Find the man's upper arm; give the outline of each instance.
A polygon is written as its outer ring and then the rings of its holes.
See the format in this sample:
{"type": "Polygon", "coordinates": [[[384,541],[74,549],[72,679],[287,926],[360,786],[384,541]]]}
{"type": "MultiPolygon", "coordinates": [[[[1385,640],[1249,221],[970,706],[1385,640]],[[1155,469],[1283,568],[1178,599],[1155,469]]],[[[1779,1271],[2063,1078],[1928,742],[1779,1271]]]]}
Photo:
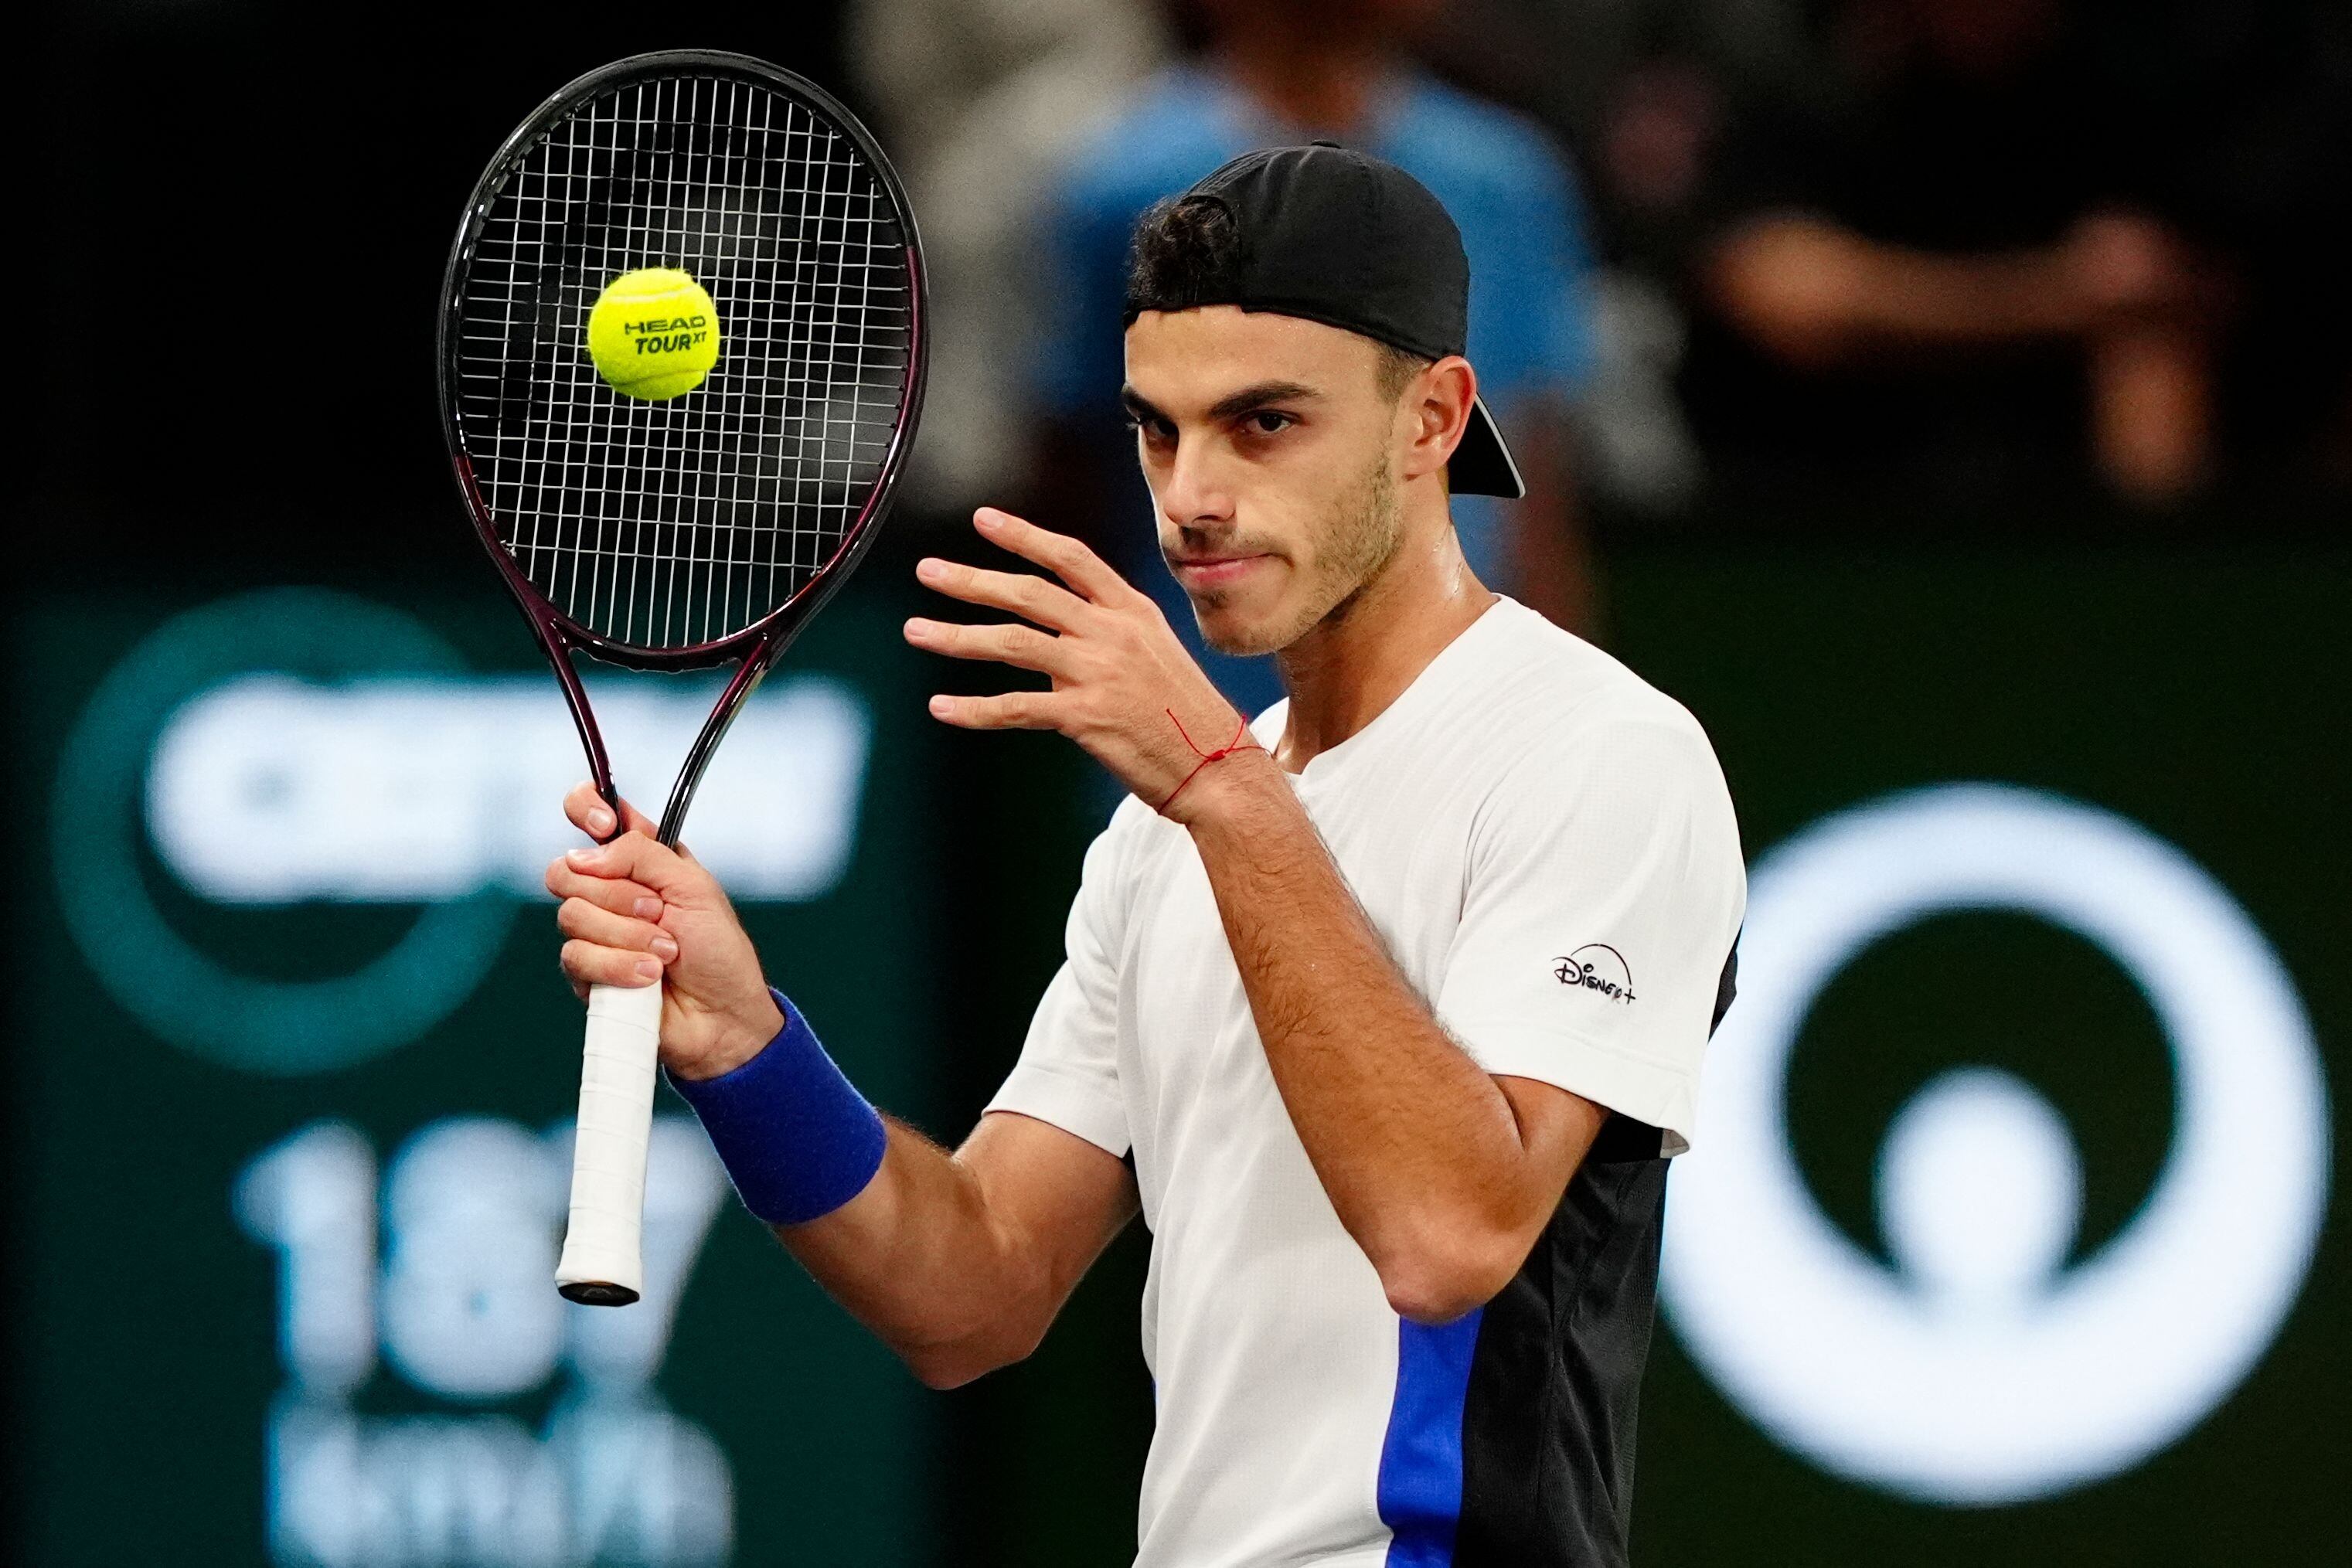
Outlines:
{"type": "Polygon", "coordinates": [[[1543,1081],[1501,1073],[1493,1079],[1510,1106],[1519,1134],[1521,1145],[1533,1166],[1532,1182],[1547,1195],[1543,1209],[1548,1215],[1593,1144],[1611,1112],[1581,1095],[1543,1081]]]}
{"type": "Polygon", "coordinates": [[[1019,1325],[1010,1349],[1000,1345],[989,1365],[1026,1355],[1087,1267],[1139,1208],[1138,1184],[1126,1158],[1129,1138],[1118,1065],[1118,962],[1125,904],[1118,889],[1122,844],[1114,831],[1107,829],[1087,850],[1082,883],[1066,926],[1066,960],[1041,998],[1017,1063],[953,1159],[977,1192],[995,1253],[1006,1265],[1010,1297],[998,1308],[1003,1321],[1019,1325]]]}
{"type": "Polygon", "coordinates": [[[1728,797],[1705,737],[1687,718],[1664,712],[1612,717],[1563,730],[1500,784],[1479,830],[1464,913],[1434,1010],[1451,1032],[1490,1073],[1536,1080],[1665,1130],[1669,1153],[1685,1146],[1692,1132],[1698,1061],[1710,1029],[1722,971],[1744,907],[1744,876],[1728,797]]]}
{"type": "Polygon", "coordinates": [[[992,1220],[1025,1260],[1057,1308],[1100,1252],[1136,1214],[1140,1204],[1135,1177],[1126,1162],[1087,1139],[1024,1113],[992,1110],[986,1113],[955,1156],[977,1183],[992,1220]]]}

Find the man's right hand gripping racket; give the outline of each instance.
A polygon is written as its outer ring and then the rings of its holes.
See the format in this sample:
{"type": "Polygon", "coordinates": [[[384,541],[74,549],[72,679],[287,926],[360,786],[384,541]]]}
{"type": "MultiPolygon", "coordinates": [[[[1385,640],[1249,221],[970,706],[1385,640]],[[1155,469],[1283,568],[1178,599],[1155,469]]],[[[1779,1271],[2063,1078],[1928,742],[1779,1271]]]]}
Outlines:
{"type": "MultiPolygon", "coordinates": [[[[795,75],[741,55],[680,50],[626,58],[571,82],[522,123],[494,157],[470,198],[446,272],[438,353],[440,402],[457,482],[476,528],[549,658],[576,721],[596,789],[617,806],[611,768],[572,655],[651,671],[738,666],[680,768],[658,830],[674,845],[697,785],[729,723],[781,652],[856,567],[886,512],[920,411],[925,365],[925,293],[918,234],[900,183],[869,133],[832,97],[795,75]],[[613,357],[679,350],[686,372],[634,379],[613,357]],[[617,278],[667,268],[615,290],[592,359],[589,317],[617,278]],[[692,362],[701,329],[717,332],[718,358],[692,362]]],[[[626,1305],[642,1291],[640,1233],[663,987],[593,988],[589,1006],[569,1223],[556,1282],[571,1301],[626,1305]]]]}

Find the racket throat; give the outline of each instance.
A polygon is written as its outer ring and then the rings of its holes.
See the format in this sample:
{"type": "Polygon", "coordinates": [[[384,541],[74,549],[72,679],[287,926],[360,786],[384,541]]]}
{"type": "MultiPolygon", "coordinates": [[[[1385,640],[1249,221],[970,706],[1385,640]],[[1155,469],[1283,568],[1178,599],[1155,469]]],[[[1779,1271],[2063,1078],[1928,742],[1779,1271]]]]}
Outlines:
{"type": "Polygon", "coordinates": [[[711,760],[732,723],[773,664],[782,645],[780,640],[760,645],[740,664],[695,740],[677,777],[660,820],[657,836],[660,842],[674,848],[678,841],[691,801],[711,760]]]}

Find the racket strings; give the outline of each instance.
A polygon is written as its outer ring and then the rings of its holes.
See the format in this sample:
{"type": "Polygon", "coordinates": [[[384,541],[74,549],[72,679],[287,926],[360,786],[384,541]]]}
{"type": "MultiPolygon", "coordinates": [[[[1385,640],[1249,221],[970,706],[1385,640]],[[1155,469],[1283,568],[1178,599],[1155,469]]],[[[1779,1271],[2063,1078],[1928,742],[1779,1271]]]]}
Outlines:
{"type": "Polygon", "coordinates": [[[675,650],[723,639],[758,622],[796,594],[841,550],[878,483],[907,399],[914,341],[913,282],[896,204],[854,141],[801,101],[757,82],[721,76],[673,76],[633,80],[583,104],[527,149],[493,198],[459,292],[457,361],[459,434],[500,538],[530,580],[567,617],[599,635],[637,647],[675,650]],[[712,296],[723,336],[719,361],[698,389],[667,402],[628,400],[603,382],[586,351],[586,317],[604,287],[622,273],[653,266],[684,269],[712,296]]]}

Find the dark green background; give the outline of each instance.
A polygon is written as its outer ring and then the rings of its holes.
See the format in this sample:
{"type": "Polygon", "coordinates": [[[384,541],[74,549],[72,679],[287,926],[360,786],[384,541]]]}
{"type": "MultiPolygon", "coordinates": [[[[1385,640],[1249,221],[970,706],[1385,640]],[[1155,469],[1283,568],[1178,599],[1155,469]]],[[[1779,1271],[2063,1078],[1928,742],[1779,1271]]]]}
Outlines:
{"type": "MultiPolygon", "coordinates": [[[[1706,722],[1730,777],[1751,859],[1818,816],[1891,789],[1961,779],[2050,789],[2124,814],[2178,844],[2242,901],[2281,955],[2315,1022],[2339,1109],[2347,1073],[2347,720],[2352,720],[2352,553],[2154,545],[1894,550],[1863,561],[1843,547],[1654,547],[1618,563],[1610,586],[1614,649],[1706,722]]],[[[17,1300],[29,1562],[239,1563],[260,1560],[262,1417],[276,1386],[272,1257],[233,1225],[228,1184],[253,1153],[318,1116],[350,1118],[387,1153],[430,1119],[473,1112],[541,1124],[569,1110],[577,1016],[552,973],[541,915],[519,915],[497,973],[431,1036],[373,1064],[320,1077],[265,1080],[207,1065],[147,1036],[98,990],[57,918],[45,831],[32,832],[14,1024],[18,1155],[9,1219],[25,1267],[17,1300]]],[[[948,1396],[917,1388],[730,1208],[703,1250],[659,1385],[669,1404],[718,1434],[734,1465],[743,1563],[1095,1564],[1124,1560],[1150,1406],[1134,1338],[1140,1233],[1116,1247],[1032,1363],[948,1396]]],[[[1053,737],[945,737],[920,715],[929,672],[898,643],[898,591],[875,573],[794,652],[794,667],[845,674],[873,701],[877,743],[850,873],[821,904],[749,912],[763,947],[864,1088],[944,1137],[959,1135],[1008,1061],[1057,950],[1059,921],[1101,798],[1053,737]]],[[[2303,1559],[2340,1522],[2352,1338],[2339,1202],[2298,1305],[2249,1382],[2181,1442],[2126,1476],[2035,1505],[1980,1511],[1922,1507],[1826,1477],[1767,1439],[1719,1397],[1661,1328],[1643,1412],[1634,1542],[1644,1563],[2185,1563],[2303,1559]]],[[[1790,1100],[1804,1171],[1828,1213],[1876,1250],[1871,1166],[1893,1110],[1942,1068],[1987,1061],[2026,1077],[2067,1115],[2086,1170],[2082,1251],[2126,1223],[2165,1153],[2173,1092],[2164,1045],[2137,992],[2094,947],[2025,917],[1984,914],[1931,920],[1873,947],[1824,993],[1797,1049],[1790,1100]],[[2011,983],[1975,988],[1957,977],[1987,966],[2011,983]]],[[[12,664],[15,797],[43,810],[61,735],[110,661],[185,600],[58,597],[18,622],[12,664]]],[[[241,915],[226,929],[268,950],[275,973],[331,965],[389,935],[384,915],[331,910],[241,915]]],[[[485,670],[531,667],[512,612],[486,594],[408,605],[485,670]]],[[[383,1375],[360,1403],[386,1412],[425,1403],[383,1375]]]]}
{"type": "MultiPolygon", "coordinates": [[[[1654,558],[1620,572],[1613,604],[1621,654],[1698,714],[1715,738],[1738,806],[1750,860],[1819,815],[1885,790],[1954,779],[1990,779],[2053,790],[2126,815],[2178,845],[2240,899],[2279,953],[2312,1018],[2334,1093],[2338,1195],[2352,987],[2344,961],[2352,860],[2343,827],[2352,802],[2352,556],[2292,549],[2053,548],[1907,551],[1863,562],[1833,549],[1654,558]]],[[[2237,1394],[2177,1446],[2117,1479],[2025,1507],[1977,1511],[1921,1507],[1829,1478],[1773,1445],[1733,1412],[1661,1330],[1643,1409],[1634,1540],[1649,1563],[2212,1563],[2304,1560],[2343,1522],[2341,1481],[2352,1465],[2340,1409],[2352,1368],[2341,1201],[2333,1205],[2309,1280],[2276,1344],[2237,1394]]],[[[1868,1247],[1879,1248],[1868,1176],[1892,1112],[1929,1076],[1958,1062],[1987,1061],[2020,1074],[2069,1119],[2085,1169],[2083,1245],[2113,1234],[2146,1195],[2168,1135],[2172,1092],[2167,1051],[2145,1003],[2112,965],[2079,939],[2022,917],[1983,914],[1927,922],[1866,952],[1820,998],[1791,1061],[1790,1113],[1807,1176],[1824,1208],[1868,1247]],[[1963,977],[2002,970],[2013,984],[1981,988],[1963,977]]]]}
{"type": "MultiPolygon", "coordinates": [[[[26,1141],[14,1221],[31,1256],[22,1324],[29,1364],[30,1560],[45,1563],[261,1562],[263,1414],[281,1378],[275,1348],[277,1258],[235,1225],[229,1196],[237,1171],[264,1148],[319,1117],[347,1119],[371,1136],[381,1162],[425,1124],[450,1115],[497,1114],[535,1128],[572,1113],[581,1014],[555,970],[548,906],[519,910],[503,960],[474,994],[429,1035],[377,1061],[327,1074],[268,1079],[213,1065],[151,1037],[99,990],[53,911],[52,866],[19,883],[36,907],[30,986],[19,988],[17,1066],[26,1141]],[[121,1506],[131,1477],[139,1506],[121,1506]]],[[[739,1553],[743,1562],[919,1562],[936,1531],[929,1511],[935,1434],[919,1388],[816,1291],[730,1200],[700,1254],[657,1385],[670,1406],[709,1427],[735,1465],[739,1553]]],[[[825,671],[856,684],[876,725],[856,853],[838,888],[815,904],[744,908],[774,973],[825,1026],[842,1062],[877,1099],[927,1119],[939,1103],[926,1077],[937,1022],[929,969],[940,944],[932,901],[916,897],[926,819],[871,782],[926,778],[934,764],[909,652],[866,609],[846,606],[796,649],[795,672],[825,671]]],[[[17,629],[18,799],[46,800],[60,735],[110,664],[178,603],[66,600],[36,611],[17,629]]],[[[149,881],[190,943],[257,974],[319,975],[381,949],[401,924],[381,908],[217,909],[169,889],[170,873],[151,865],[149,881]]],[[[405,607],[462,648],[477,669],[530,669],[531,645],[510,609],[490,595],[405,607]]],[[[352,1403],[362,1412],[503,1410],[537,1427],[553,1387],[488,1406],[436,1402],[382,1370],[352,1403]]]]}

